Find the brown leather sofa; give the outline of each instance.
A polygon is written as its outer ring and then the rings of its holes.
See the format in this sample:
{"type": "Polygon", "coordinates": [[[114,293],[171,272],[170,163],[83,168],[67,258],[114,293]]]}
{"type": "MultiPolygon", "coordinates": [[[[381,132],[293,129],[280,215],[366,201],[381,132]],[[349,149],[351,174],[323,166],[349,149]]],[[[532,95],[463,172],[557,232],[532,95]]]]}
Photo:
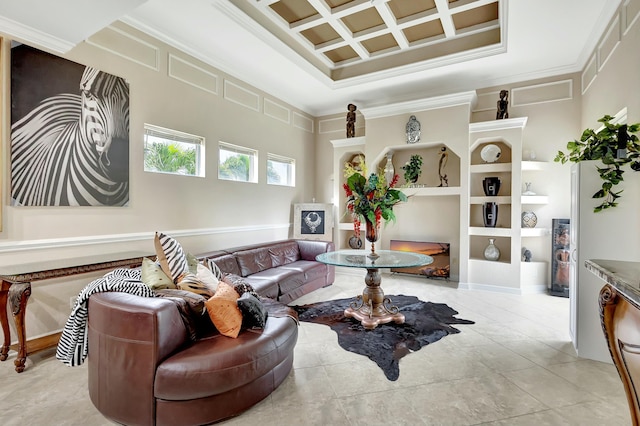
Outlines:
{"type": "Polygon", "coordinates": [[[212,259],[222,272],[237,275],[242,277],[253,286],[260,295],[274,299],[286,304],[318,288],[327,286],[333,283],[335,279],[335,267],[326,265],[315,261],[315,257],[321,253],[335,250],[334,242],[290,239],[286,240],[238,247],[201,254],[198,259],[212,259]]]}
{"type": "MultiPolygon", "coordinates": [[[[194,342],[189,339],[187,330],[176,304],[167,298],[146,298],[119,292],[94,293],[89,299],[88,338],[89,345],[88,366],[89,395],[94,405],[106,417],[118,423],[129,425],[199,425],[213,423],[241,413],[270,394],[288,375],[292,367],[294,349],[298,334],[296,314],[286,315],[291,309],[279,302],[267,300],[265,304],[269,313],[265,329],[244,329],[236,339],[223,336],[213,329],[194,342]]],[[[314,261],[317,253],[334,250],[331,242],[288,240],[203,254],[199,258],[212,257],[222,270],[244,276],[253,284],[260,295],[287,302],[324,285],[332,284],[335,276],[334,268],[314,261]],[[299,256],[294,255],[294,243],[298,248],[299,256]],[[272,260],[265,259],[265,247],[272,260]]]]}

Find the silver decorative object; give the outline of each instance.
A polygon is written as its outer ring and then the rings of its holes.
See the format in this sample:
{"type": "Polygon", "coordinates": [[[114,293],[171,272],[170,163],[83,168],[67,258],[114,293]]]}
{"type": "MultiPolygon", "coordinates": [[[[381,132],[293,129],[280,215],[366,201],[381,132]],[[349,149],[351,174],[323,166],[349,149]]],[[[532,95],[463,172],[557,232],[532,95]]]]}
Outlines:
{"type": "Polygon", "coordinates": [[[534,212],[530,211],[526,211],[522,213],[521,218],[521,222],[522,228],[534,228],[537,224],[537,217],[534,212]]]}
{"type": "Polygon", "coordinates": [[[407,143],[411,144],[419,142],[421,137],[421,126],[419,121],[417,120],[415,115],[411,115],[409,120],[406,125],[406,129],[407,143]]]}
{"type": "Polygon", "coordinates": [[[496,261],[499,260],[501,252],[495,244],[495,238],[489,238],[489,243],[486,247],[484,251],[484,255],[485,259],[492,261],[496,261]]]}

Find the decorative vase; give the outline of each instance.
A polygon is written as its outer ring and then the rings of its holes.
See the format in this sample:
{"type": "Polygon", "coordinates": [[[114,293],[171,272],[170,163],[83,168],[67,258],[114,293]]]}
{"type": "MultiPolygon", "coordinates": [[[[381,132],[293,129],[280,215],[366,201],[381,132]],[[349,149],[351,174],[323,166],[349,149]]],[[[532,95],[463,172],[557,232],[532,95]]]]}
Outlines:
{"type": "Polygon", "coordinates": [[[486,196],[497,196],[501,185],[501,179],[498,177],[487,177],[483,179],[483,189],[486,196]]]}
{"type": "Polygon", "coordinates": [[[350,248],[355,249],[361,249],[362,247],[362,240],[355,235],[352,235],[349,240],[348,243],[350,248]]]}
{"type": "Polygon", "coordinates": [[[530,211],[526,211],[522,213],[521,218],[521,224],[522,228],[534,228],[537,224],[537,217],[534,212],[530,211]]]}
{"type": "Polygon", "coordinates": [[[499,260],[501,252],[495,244],[495,238],[489,238],[489,244],[485,247],[484,251],[484,255],[485,259],[492,261],[496,261],[499,260]]]}
{"type": "Polygon", "coordinates": [[[483,204],[483,211],[484,227],[496,227],[498,212],[498,204],[494,202],[487,202],[483,204]]]}
{"type": "Polygon", "coordinates": [[[374,259],[380,256],[375,252],[375,243],[379,237],[379,227],[374,221],[373,223],[366,217],[363,219],[365,220],[366,230],[365,236],[367,241],[371,242],[371,253],[367,256],[374,259]]]}
{"type": "Polygon", "coordinates": [[[392,160],[393,153],[390,152],[386,154],[387,158],[387,160],[384,169],[384,175],[387,183],[393,182],[392,181],[395,175],[395,172],[392,160]]]}

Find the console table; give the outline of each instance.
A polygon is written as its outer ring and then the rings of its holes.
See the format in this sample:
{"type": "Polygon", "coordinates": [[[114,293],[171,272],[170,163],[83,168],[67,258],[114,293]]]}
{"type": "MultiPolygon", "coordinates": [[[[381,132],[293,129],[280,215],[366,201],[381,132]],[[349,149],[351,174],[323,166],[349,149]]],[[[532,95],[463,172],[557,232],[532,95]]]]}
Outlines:
{"type": "MultiPolygon", "coordinates": [[[[20,373],[24,371],[26,358],[28,354],[25,327],[25,312],[28,300],[31,294],[31,282],[92,272],[120,267],[136,267],[141,265],[143,258],[150,254],[139,252],[126,252],[58,260],[19,264],[0,267],[0,322],[4,336],[4,341],[0,349],[0,361],[6,361],[11,342],[11,336],[8,319],[7,306],[10,306],[14,320],[18,339],[17,357],[14,362],[16,372],[20,373]]],[[[57,345],[57,339],[38,346],[37,351],[57,345]]]]}
{"type": "Polygon", "coordinates": [[[377,257],[372,257],[367,250],[340,250],[321,254],[316,257],[316,261],[336,266],[363,268],[367,269],[365,280],[366,287],[363,291],[362,295],[358,295],[356,301],[352,302],[350,307],[345,310],[344,315],[358,319],[365,329],[374,329],[378,325],[393,321],[399,324],[404,323],[405,317],[401,314],[396,306],[392,306],[389,298],[385,297],[381,285],[381,277],[379,272],[380,268],[398,268],[413,267],[431,264],[434,259],[429,256],[412,252],[385,250],[376,250],[377,257]]]}
{"type": "Polygon", "coordinates": [[[621,378],[627,398],[633,425],[640,425],[640,404],[638,392],[640,384],[640,262],[635,262],[608,260],[585,260],[586,269],[593,273],[606,282],[599,295],[600,320],[611,356],[621,378]]]}

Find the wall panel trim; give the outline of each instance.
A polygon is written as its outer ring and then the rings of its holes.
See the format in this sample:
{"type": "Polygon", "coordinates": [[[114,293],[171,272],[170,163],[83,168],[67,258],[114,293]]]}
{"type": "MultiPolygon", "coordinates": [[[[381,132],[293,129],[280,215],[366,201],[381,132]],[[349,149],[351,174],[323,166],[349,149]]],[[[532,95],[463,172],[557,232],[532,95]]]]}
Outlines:
{"type": "MultiPolygon", "coordinates": [[[[0,253],[49,249],[71,247],[86,246],[100,244],[123,243],[138,241],[151,240],[155,237],[155,232],[147,232],[105,235],[101,235],[33,240],[14,241],[0,242],[0,253]]],[[[243,232],[251,232],[282,229],[289,229],[293,225],[290,223],[274,224],[228,227],[206,228],[182,230],[173,230],[163,231],[165,234],[170,235],[174,238],[221,234],[231,234],[243,232]]]]}

